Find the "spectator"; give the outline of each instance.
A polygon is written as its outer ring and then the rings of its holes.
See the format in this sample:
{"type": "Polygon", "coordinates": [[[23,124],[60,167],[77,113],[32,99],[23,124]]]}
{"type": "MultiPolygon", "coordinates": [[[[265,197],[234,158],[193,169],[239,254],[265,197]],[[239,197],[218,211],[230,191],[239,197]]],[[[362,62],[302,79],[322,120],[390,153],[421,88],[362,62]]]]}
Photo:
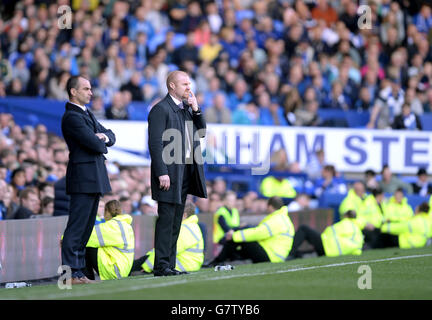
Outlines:
{"type": "Polygon", "coordinates": [[[155,31],[151,23],[147,20],[147,16],[149,12],[148,8],[144,6],[139,6],[135,11],[134,15],[128,17],[128,36],[132,41],[136,40],[138,33],[143,33],[147,34],[148,38],[151,40],[155,33],[155,31]]]}
{"type": "Polygon", "coordinates": [[[99,200],[98,206],[97,217],[96,215],[95,225],[106,222],[105,221],[104,213],[105,211],[105,198],[104,200],[103,198],[99,200]]]}
{"type": "Polygon", "coordinates": [[[295,125],[298,126],[318,126],[321,122],[321,120],[318,114],[318,110],[319,106],[318,101],[314,100],[310,101],[307,101],[304,106],[304,107],[300,109],[296,109],[295,113],[295,125]]]}
{"type": "Polygon", "coordinates": [[[132,213],[132,202],[129,197],[130,196],[120,196],[119,203],[120,201],[121,209],[122,213],[131,215],[130,214],[132,213]]]}
{"type": "Polygon", "coordinates": [[[331,27],[337,20],[338,22],[338,17],[337,13],[331,6],[328,2],[327,0],[317,0],[316,5],[311,11],[312,18],[317,21],[320,20],[324,20],[326,23],[327,27],[331,27]]]}
{"type": "Polygon", "coordinates": [[[413,21],[419,32],[427,34],[432,28],[432,11],[430,5],[426,4],[423,4],[421,8],[420,12],[413,17],[413,21]]]}
{"type": "Polygon", "coordinates": [[[366,187],[366,191],[370,193],[371,192],[376,189],[379,188],[379,184],[376,178],[376,174],[374,170],[370,169],[369,169],[365,171],[364,176],[364,183],[366,187]]]}
{"type": "Polygon", "coordinates": [[[313,181],[317,179],[321,176],[322,170],[326,162],[325,161],[325,153],[323,149],[319,148],[313,153],[311,155],[305,167],[305,171],[307,174],[309,179],[313,181]]]}
{"type": "Polygon", "coordinates": [[[20,205],[15,213],[13,219],[25,219],[30,218],[34,215],[37,215],[40,209],[40,199],[39,201],[37,190],[32,187],[28,187],[24,189],[19,193],[19,201],[20,205]]]}
{"type": "Polygon", "coordinates": [[[209,22],[210,28],[213,34],[217,34],[220,30],[223,24],[223,21],[218,11],[217,5],[216,2],[207,2],[205,6],[205,9],[206,17],[209,22]]]}
{"type": "Polygon", "coordinates": [[[97,120],[102,120],[106,119],[105,113],[105,109],[103,100],[101,96],[96,94],[97,95],[93,95],[91,103],[91,108],[90,106],[91,111],[97,120]]]}
{"type": "Polygon", "coordinates": [[[362,86],[360,89],[359,95],[359,99],[354,103],[354,107],[357,112],[368,112],[373,106],[373,102],[374,100],[370,92],[366,86],[362,86]]]}
{"type": "Polygon", "coordinates": [[[258,100],[260,115],[260,124],[265,125],[281,125],[283,126],[288,125],[284,115],[283,110],[276,101],[271,101],[268,93],[265,91],[259,95],[258,100]]]}
{"type": "Polygon", "coordinates": [[[63,71],[59,73],[57,77],[54,77],[49,80],[48,95],[47,97],[52,99],[64,101],[68,101],[68,96],[66,90],[66,84],[67,80],[71,77],[70,73],[66,71],[63,71]]]}
{"type": "Polygon", "coordinates": [[[113,97],[112,102],[112,103],[106,110],[106,118],[112,120],[128,120],[129,118],[128,111],[124,103],[124,101],[123,96],[121,92],[116,92],[113,97]]]}
{"type": "Polygon", "coordinates": [[[393,122],[395,116],[401,112],[402,106],[404,102],[404,92],[401,88],[399,80],[393,77],[391,80],[390,86],[384,86],[384,89],[381,90],[377,99],[371,112],[369,123],[367,125],[368,128],[376,128],[380,129],[389,128],[393,122]]]}
{"type": "Polygon", "coordinates": [[[141,199],[139,208],[142,215],[157,216],[157,202],[152,199],[151,200],[151,196],[147,195],[141,199]]]}
{"type": "Polygon", "coordinates": [[[19,195],[20,192],[25,189],[26,181],[26,179],[25,170],[20,167],[12,171],[11,178],[11,184],[13,188],[14,191],[13,200],[17,202],[19,195]]]}
{"type": "Polygon", "coordinates": [[[192,32],[198,28],[200,24],[204,19],[204,17],[201,10],[200,3],[197,1],[190,1],[187,5],[186,14],[185,18],[182,21],[180,25],[179,32],[185,34],[189,34],[187,33],[192,32]]]}
{"type": "Polygon", "coordinates": [[[411,105],[408,103],[404,103],[402,107],[402,111],[401,114],[396,116],[392,125],[393,130],[394,129],[416,130],[422,130],[422,125],[420,119],[411,109],[411,105]]]}
{"type": "Polygon", "coordinates": [[[227,124],[231,123],[231,110],[226,107],[225,99],[225,95],[222,93],[215,93],[214,97],[213,98],[213,106],[210,107],[206,109],[204,113],[206,121],[209,123],[222,123],[227,124]]]}
{"type": "Polygon", "coordinates": [[[403,190],[409,194],[412,194],[413,189],[411,185],[407,183],[404,182],[392,174],[390,167],[388,165],[384,165],[381,172],[382,178],[383,179],[379,182],[379,186],[384,192],[385,193],[393,193],[399,188],[403,189],[403,190]]]}
{"type": "Polygon", "coordinates": [[[233,113],[232,116],[232,123],[235,124],[239,124],[258,125],[259,123],[259,116],[260,116],[258,107],[252,102],[248,103],[239,105],[233,113]]]}
{"type": "Polygon", "coordinates": [[[42,198],[41,203],[40,210],[38,214],[37,215],[33,215],[32,218],[39,218],[48,217],[52,217],[54,212],[54,198],[47,196],[42,198]]]}
{"type": "Polygon", "coordinates": [[[298,193],[295,198],[294,201],[290,202],[288,206],[287,205],[288,211],[289,212],[293,212],[306,210],[310,209],[310,196],[305,193],[298,193]]]}
{"type": "Polygon", "coordinates": [[[432,183],[429,182],[427,172],[425,168],[419,168],[417,174],[417,181],[413,183],[412,182],[413,193],[424,197],[432,195],[432,183]]]}
{"type": "Polygon", "coordinates": [[[7,184],[2,178],[0,181],[0,220],[5,220],[7,216],[8,210],[8,205],[4,202],[5,195],[7,192],[7,184]]]}
{"type": "Polygon", "coordinates": [[[203,61],[210,63],[212,63],[218,56],[222,49],[222,47],[220,43],[219,44],[219,39],[217,35],[215,34],[211,34],[208,42],[203,44],[200,48],[199,51],[199,58],[203,61]]]}
{"type": "Polygon", "coordinates": [[[135,101],[143,101],[143,94],[142,89],[140,85],[141,81],[141,77],[140,73],[136,71],[137,72],[133,72],[129,82],[121,86],[120,90],[122,91],[126,90],[130,92],[132,96],[132,100],[135,101]]]}
{"type": "Polygon", "coordinates": [[[323,193],[346,194],[347,192],[347,186],[342,178],[336,176],[336,171],[334,166],[328,164],[323,167],[322,172],[322,177],[317,179],[315,182],[315,195],[318,199],[323,193]]]}
{"type": "Polygon", "coordinates": [[[178,66],[182,66],[183,65],[185,61],[191,61],[196,64],[199,62],[199,53],[198,49],[195,45],[194,43],[195,39],[194,33],[192,32],[188,32],[190,33],[187,33],[186,43],[183,45],[178,47],[173,53],[173,60],[172,62],[178,66]]]}
{"type": "Polygon", "coordinates": [[[212,189],[213,187],[213,193],[211,194],[215,194],[219,195],[220,199],[226,192],[227,190],[227,188],[226,182],[223,177],[216,177],[213,182],[212,189]]]}
{"type": "MultiPolygon", "coordinates": [[[[18,58],[13,68],[12,69],[12,79],[19,79],[21,83],[23,90],[26,91],[27,85],[30,79],[30,73],[28,68],[27,67],[26,62],[24,58],[18,58]]],[[[8,79],[5,77],[3,77],[3,79],[8,79]]]]}

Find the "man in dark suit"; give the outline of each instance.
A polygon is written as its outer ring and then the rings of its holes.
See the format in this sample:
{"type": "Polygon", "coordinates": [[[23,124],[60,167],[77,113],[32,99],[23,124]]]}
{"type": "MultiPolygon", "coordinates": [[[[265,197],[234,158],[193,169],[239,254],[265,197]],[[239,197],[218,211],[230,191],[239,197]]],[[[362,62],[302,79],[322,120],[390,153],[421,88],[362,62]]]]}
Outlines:
{"type": "Polygon", "coordinates": [[[425,168],[419,168],[417,173],[417,177],[418,177],[416,182],[412,183],[413,191],[414,194],[417,194],[424,197],[428,196],[432,194],[432,184],[428,180],[428,176],[427,172],[425,168]]]}
{"type": "Polygon", "coordinates": [[[70,195],[69,217],[62,242],[62,264],[69,266],[72,270],[72,284],[89,283],[93,282],[82,273],[85,266],[85,248],[94,226],[100,196],[111,191],[111,188],[105,164],[107,148],[115,143],[115,136],[113,132],[103,127],[85,105],[89,103],[92,95],[90,81],[81,76],[73,76],[68,81],[66,86],[70,101],[66,105],[66,110],[63,116],[61,126],[63,135],[69,150],[69,160],[66,175],[66,193],[70,195]]]}
{"type": "Polygon", "coordinates": [[[155,253],[154,276],[161,276],[177,275],[183,273],[175,269],[176,261],[176,247],[182,219],[187,193],[203,198],[207,197],[204,172],[199,138],[203,138],[205,134],[206,124],[194,94],[191,90],[191,83],[187,73],[180,71],[173,71],[168,75],[166,83],[169,94],[151,109],[148,118],[148,140],[151,159],[151,182],[152,198],[158,202],[158,216],[155,229],[155,253]]]}

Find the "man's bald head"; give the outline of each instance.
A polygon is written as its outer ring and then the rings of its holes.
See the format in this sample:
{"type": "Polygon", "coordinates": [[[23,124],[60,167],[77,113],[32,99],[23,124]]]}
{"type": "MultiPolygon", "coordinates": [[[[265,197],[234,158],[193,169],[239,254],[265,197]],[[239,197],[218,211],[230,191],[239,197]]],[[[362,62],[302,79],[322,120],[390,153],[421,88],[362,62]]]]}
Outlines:
{"type": "Polygon", "coordinates": [[[175,89],[170,85],[171,83],[173,84],[177,83],[180,76],[184,76],[188,77],[188,74],[185,72],[177,70],[170,72],[167,77],[166,84],[168,91],[175,89]]]}
{"type": "Polygon", "coordinates": [[[172,72],[168,75],[166,83],[169,94],[179,100],[187,100],[191,93],[191,82],[189,76],[186,72],[176,70],[172,72]]]}

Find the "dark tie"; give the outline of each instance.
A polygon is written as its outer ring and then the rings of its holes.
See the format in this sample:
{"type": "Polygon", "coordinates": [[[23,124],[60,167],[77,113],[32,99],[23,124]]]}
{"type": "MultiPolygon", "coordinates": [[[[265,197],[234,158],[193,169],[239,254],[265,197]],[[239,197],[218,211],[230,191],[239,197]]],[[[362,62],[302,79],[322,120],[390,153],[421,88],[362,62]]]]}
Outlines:
{"type": "MultiPolygon", "coordinates": [[[[186,144],[186,158],[188,158],[191,156],[192,148],[191,138],[189,134],[189,132],[186,126],[185,126],[186,144]]],[[[184,114],[185,110],[183,103],[184,102],[181,102],[178,104],[179,110],[180,108],[183,112],[185,117],[186,117],[185,112],[184,114]]],[[[186,121],[186,118],[185,119],[186,121]]]]}

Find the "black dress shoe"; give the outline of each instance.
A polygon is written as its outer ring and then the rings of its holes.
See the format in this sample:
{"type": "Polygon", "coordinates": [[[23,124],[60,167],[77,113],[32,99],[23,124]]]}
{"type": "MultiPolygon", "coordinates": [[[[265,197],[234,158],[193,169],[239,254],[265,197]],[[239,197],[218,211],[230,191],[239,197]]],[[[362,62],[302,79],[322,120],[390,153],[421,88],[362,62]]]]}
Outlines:
{"type": "Polygon", "coordinates": [[[176,272],[169,268],[164,268],[166,269],[158,270],[154,270],[153,273],[155,277],[160,276],[172,276],[177,275],[176,272]]]}
{"type": "Polygon", "coordinates": [[[175,275],[189,274],[189,272],[185,271],[181,271],[174,269],[171,270],[175,273],[175,275]]]}

